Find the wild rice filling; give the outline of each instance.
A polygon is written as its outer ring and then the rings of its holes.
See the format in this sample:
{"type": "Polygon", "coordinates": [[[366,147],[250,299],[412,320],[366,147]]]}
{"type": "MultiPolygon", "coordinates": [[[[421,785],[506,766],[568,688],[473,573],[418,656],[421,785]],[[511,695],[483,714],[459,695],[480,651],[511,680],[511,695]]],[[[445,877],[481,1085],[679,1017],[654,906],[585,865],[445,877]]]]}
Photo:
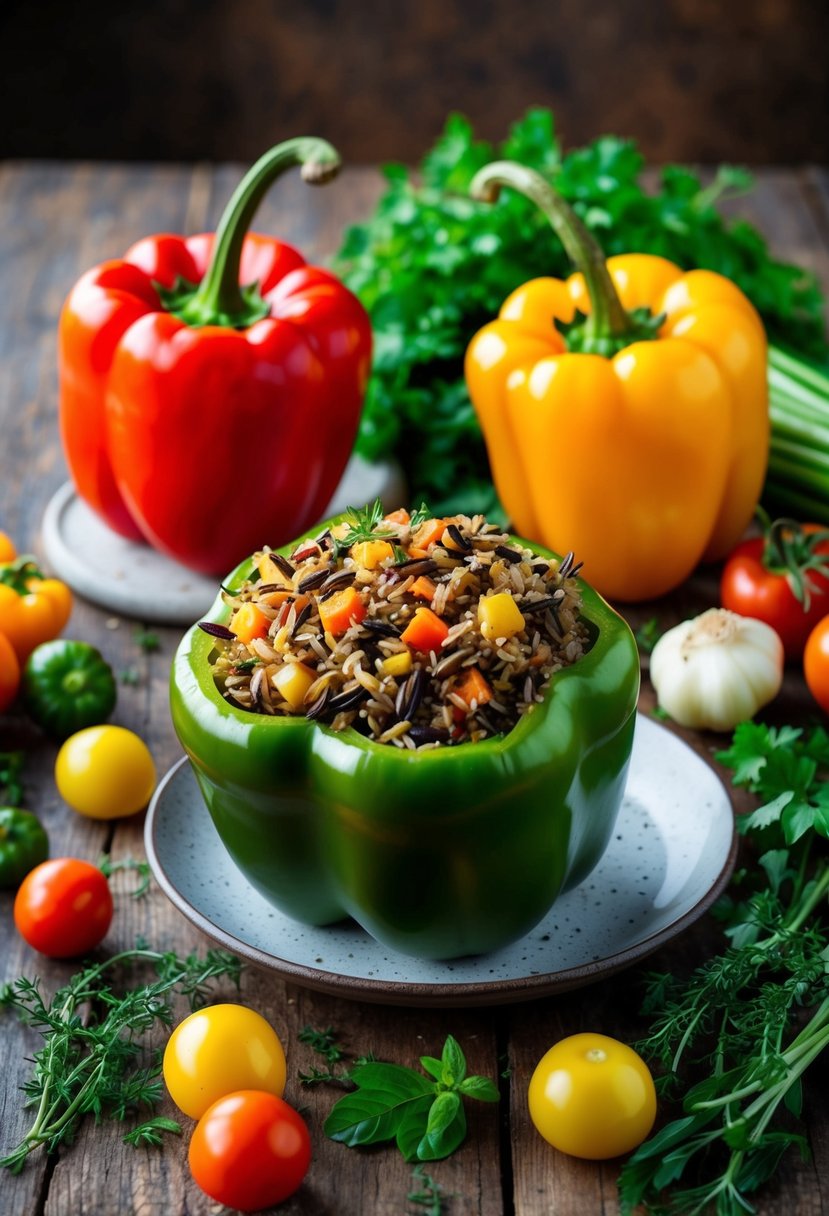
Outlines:
{"type": "Polygon", "coordinates": [[[227,626],[202,621],[201,627],[216,638],[212,669],[219,689],[229,701],[253,713],[302,716],[341,730],[351,727],[378,742],[412,750],[475,741],[506,733],[541,701],[552,673],[577,661],[591,645],[588,632],[580,617],[579,568],[569,553],[559,564],[520,546],[482,515],[436,519],[400,511],[386,517],[378,506],[349,513],[348,521],[301,544],[288,559],[265,548],[256,555],[254,575],[236,590],[223,592],[232,612],[227,626]]]}

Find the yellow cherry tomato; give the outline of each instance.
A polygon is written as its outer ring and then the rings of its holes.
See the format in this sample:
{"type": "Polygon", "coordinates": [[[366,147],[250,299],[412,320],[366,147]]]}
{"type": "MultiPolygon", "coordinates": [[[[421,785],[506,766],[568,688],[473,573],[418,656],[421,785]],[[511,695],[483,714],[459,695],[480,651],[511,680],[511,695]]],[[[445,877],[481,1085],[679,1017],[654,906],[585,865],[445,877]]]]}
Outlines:
{"type": "Polygon", "coordinates": [[[226,1003],[200,1009],[183,1020],[170,1035],[163,1059],[163,1072],[165,1083],[173,1101],[184,1114],[198,1120],[214,1102],[236,1091],[249,1090],[264,1091],[281,1098],[286,1080],[286,1059],[280,1040],[268,1022],[253,1010],[238,1004],[226,1003]]]}
{"type": "Polygon", "coordinates": [[[0,531],[0,562],[10,562],[17,556],[15,545],[7,533],[0,531]]]}
{"type": "Polygon", "coordinates": [[[129,816],[144,808],[152,795],[156,780],[155,766],[147,745],[134,733],[122,727],[113,725],[99,725],[87,728],[69,737],[63,744],[56,759],[55,776],[57,787],[63,799],[80,814],[96,819],[109,819],[129,816]]]}
{"type": "Polygon", "coordinates": [[[4,634],[0,632],[0,713],[4,712],[13,702],[18,691],[20,682],[20,665],[15,650],[4,634]]]}
{"type": "Polygon", "coordinates": [[[556,1148],[572,1156],[594,1160],[609,1159],[629,1152],[648,1137],[656,1116],[656,1094],[650,1071],[639,1055],[626,1045],[610,1037],[593,1033],[580,1033],[561,1040],[548,1051],[537,1065],[529,1085],[528,1100],[530,1118],[543,1138],[556,1148]]]}

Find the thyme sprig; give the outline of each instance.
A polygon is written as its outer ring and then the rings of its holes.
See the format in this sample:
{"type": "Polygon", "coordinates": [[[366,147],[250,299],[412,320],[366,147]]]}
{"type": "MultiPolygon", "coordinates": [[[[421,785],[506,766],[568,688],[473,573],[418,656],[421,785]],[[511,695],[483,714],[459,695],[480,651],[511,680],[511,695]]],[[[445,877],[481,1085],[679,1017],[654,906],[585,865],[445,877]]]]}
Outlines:
{"type": "MultiPolygon", "coordinates": [[[[30,1153],[43,1146],[50,1154],[62,1143],[72,1139],[84,1115],[121,1121],[142,1108],[153,1109],[163,1094],[160,1053],[156,1052],[147,1064],[144,1052],[146,1037],[154,1027],[172,1023],[174,997],[183,996],[194,1010],[207,1002],[213,982],[228,979],[239,985],[240,961],[225,951],[209,950],[203,957],[192,953],[183,959],[173,952],[156,952],[139,942],[136,947],[79,970],[47,1003],[38,981],[22,977],[0,988],[0,1006],[16,1011],[21,1021],[41,1033],[44,1045],[34,1054],[32,1075],[23,1085],[27,1106],[36,1107],[33,1123],[17,1145],[0,1160],[0,1165],[18,1174],[30,1153]],[[134,965],[145,965],[155,972],[156,980],[136,986],[114,988],[110,976],[134,965]]],[[[132,1144],[159,1144],[162,1132],[179,1130],[173,1121],[156,1117],[133,1129],[124,1139],[132,1144]]]]}
{"type": "Polygon", "coordinates": [[[733,781],[757,794],[762,805],[739,820],[739,829],[761,849],[757,866],[738,872],[729,895],[717,907],[731,944],[689,976],[651,975],[643,1011],[651,1018],[650,1032],[636,1048],[665,1069],[657,1084],[666,1095],[687,1086],[689,1073],[705,1077],[684,1092],[682,1116],[666,1125],[627,1161],[620,1178],[621,1211],[628,1214],[641,1203],[651,1213],[691,1215],[711,1211],[727,1216],[755,1211],[749,1196],[773,1175],[785,1151],[794,1147],[807,1156],[806,1138],[778,1117],[785,1111],[796,1118],[802,1113],[802,1077],[829,1044],[829,864],[824,843],[829,834],[829,735],[819,728],[806,735],[801,729],[746,723],[737,728],[730,748],[718,756],[733,772],[733,781]]]}

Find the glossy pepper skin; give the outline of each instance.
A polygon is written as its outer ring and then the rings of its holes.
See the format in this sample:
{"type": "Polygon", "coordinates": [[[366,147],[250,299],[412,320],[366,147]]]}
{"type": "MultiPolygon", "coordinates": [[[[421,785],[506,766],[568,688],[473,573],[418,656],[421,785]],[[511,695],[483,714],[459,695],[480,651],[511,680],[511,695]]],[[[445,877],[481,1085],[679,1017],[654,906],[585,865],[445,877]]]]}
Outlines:
{"type": "Polygon", "coordinates": [[[48,857],[49,847],[47,833],[35,815],[28,811],[14,807],[0,807],[0,889],[16,888],[27,874],[48,857]]]}
{"type": "Polygon", "coordinates": [[[160,234],[140,241],[120,259],[102,263],[83,276],[68,296],[59,324],[60,419],[64,452],[78,493],[112,529],[129,539],[146,542],[196,571],[213,574],[225,572],[269,535],[279,544],[320,517],[340,480],[353,446],[371,354],[371,325],[361,304],[332,273],[308,265],[292,246],[246,230],[272,180],[291,165],[300,164],[306,182],[327,181],[340,167],[336,151],[322,140],[298,138],[271,150],[248,173],[231,199],[216,232],[187,238],[160,234]]]}
{"type": "Polygon", "coordinates": [[[573,548],[583,561],[587,579],[612,600],[641,601],[660,596],[683,582],[701,560],[718,560],[733,548],[751,519],[763,485],[768,455],[769,429],[765,334],[757,312],[735,284],[704,269],[685,273],[664,258],[636,253],[604,260],[590,233],[540,176],[505,161],[484,168],[470,186],[477,197],[492,198],[504,183],[524,192],[544,209],[580,271],[564,281],[544,277],[527,282],[506,300],[498,317],[474,337],[466,355],[466,382],[483,430],[498,495],[517,530],[554,548],[573,548]]]}
{"type": "MultiPolygon", "coordinates": [[[[628,626],[590,587],[583,586],[584,615],[596,631],[593,647],[578,663],[555,674],[543,702],[504,737],[414,753],[376,743],[349,729],[340,733],[301,717],[270,717],[247,712],[223,699],[209,669],[214,640],[195,625],[183,638],[172,667],[171,718],[192,766],[214,823],[230,855],[255,888],[286,914],[307,924],[326,925],[350,915],[379,941],[403,953],[426,958],[448,958],[494,950],[524,935],[545,915],[561,891],[580,881],[599,860],[607,844],[622,797],[632,743],[640,671],[636,645],[628,626]]],[[[219,596],[206,619],[225,624],[230,611],[219,596]]],[[[253,568],[249,561],[233,572],[225,585],[239,585],[253,568]]]]}
{"type": "Polygon", "coordinates": [[[38,646],[29,657],[23,670],[23,693],[27,710],[39,725],[56,740],[64,740],[77,731],[106,721],[116,705],[117,687],[112,669],[97,649],[86,642],[63,639],[57,639],[38,646]]]}

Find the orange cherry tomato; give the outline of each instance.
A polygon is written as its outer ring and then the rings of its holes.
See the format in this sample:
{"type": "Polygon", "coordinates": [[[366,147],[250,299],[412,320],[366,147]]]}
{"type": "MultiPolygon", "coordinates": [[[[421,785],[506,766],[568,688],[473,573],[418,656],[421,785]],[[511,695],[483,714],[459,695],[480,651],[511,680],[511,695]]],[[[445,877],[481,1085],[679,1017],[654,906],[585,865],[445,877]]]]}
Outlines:
{"type": "Polygon", "coordinates": [[[0,531],[0,562],[11,562],[17,555],[15,545],[7,533],[0,531]]]}
{"type": "Polygon", "coordinates": [[[28,573],[38,569],[27,559],[19,559],[14,563],[0,568],[0,632],[4,633],[15,649],[19,661],[22,665],[36,646],[57,636],[67,623],[72,609],[72,596],[68,587],[58,579],[40,577],[39,573],[28,573]]]}
{"type": "Polygon", "coordinates": [[[256,1211],[280,1203],[298,1189],[307,1172],[311,1156],[310,1136],[303,1120],[294,1109],[274,1094],[255,1090],[241,1090],[220,1099],[209,1107],[195,1128],[189,1147],[189,1164],[194,1179],[204,1192],[219,1203],[245,1212],[256,1211]]]}
{"type": "Polygon", "coordinates": [[[108,931],[113,916],[113,900],[107,879],[99,868],[85,861],[72,858],[58,858],[43,862],[28,873],[18,889],[14,904],[14,919],[18,930],[27,943],[42,954],[52,958],[69,958],[86,953],[99,944],[108,931]]]}
{"type": "Polygon", "coordinates": [[[827,615],[813,628],[806,642],[803,659],[804,674],[808,688],[815,700],[825,713],[829,714],[829,615],[827,615]]]}
{"type": "Polygon", "coordinates": [[[0,632],[0,713],[4,712],[13,702],[19,687],[21,674],[20,665],[15,650],[4,634],[0,632]]]}

